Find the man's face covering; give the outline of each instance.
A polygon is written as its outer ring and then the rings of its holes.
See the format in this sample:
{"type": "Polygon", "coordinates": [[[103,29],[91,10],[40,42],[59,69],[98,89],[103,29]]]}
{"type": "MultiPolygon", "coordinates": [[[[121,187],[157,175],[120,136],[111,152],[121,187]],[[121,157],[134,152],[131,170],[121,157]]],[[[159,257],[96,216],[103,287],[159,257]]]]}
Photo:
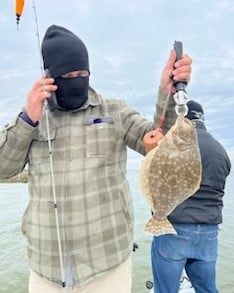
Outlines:
{"type": "MultiPolygon", "coordinates": [[[[52,108],[56,108],[67,111],[68,110],[75,110],[81,107],[88,99],[89,75],[85,76],[80,76],[69,78],[64,78],[63,75],[69,72],[78,71],[80,70],[89,72],[89,63],[88,52],[84,44],[81,39],[70,31],[62,27],[51,25],[46,32],[42,44],[42,54],[44,62],[44,68],[49,70],[50,76],[55,79],[55,83],[58,87],[55,93],[56,96],[53,102],[52,108]]],[[[51,106],[51,100],[49,104],[51,106]]]]}
{"type": "Polygon", "coordinates": [[[74,110],[79,108],[87,101],[88,97],[89,76],[85,76],[87,77],[75,77],[69,78],[59,77],[55,79],[55,82],[58,87],[57,92],[56,90],[57,103],[60,108],[66,110],[74,110]]]}

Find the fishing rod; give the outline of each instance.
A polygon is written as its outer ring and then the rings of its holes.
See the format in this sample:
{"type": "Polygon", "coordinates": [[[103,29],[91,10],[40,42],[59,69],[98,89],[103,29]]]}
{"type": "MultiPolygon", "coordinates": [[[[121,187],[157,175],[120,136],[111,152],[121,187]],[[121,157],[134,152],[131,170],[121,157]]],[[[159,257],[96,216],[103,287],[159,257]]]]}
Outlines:
{"type": "MultiPolygon", "coordinates": [[[[60,231],[60,227],[58,213],[57,198],[55,186],[54,170],[53,157],[52,149],[51,145],[51,141],[50,126],[49,121],[48,106],[48,102],[46,98],[44,101],[45,116],[46,118],[46,124],[48,143],[48,147],[50,163],[50,170],[52,189],[53,196],[53,200],[55,215],[56,225],[57,239],[59,256],[60,266],[61,275],[63,291],[65,293],[66,291],[66,285],[64,271],[64,266],[62,252],[61,238],[60,231]]],[[[49,73],[45,70],[44,69],[42,56],[41,51],[41,45],[39,32],[39,28],[37,16],[36,5],[36,0],[33,0],[33,7],[35,19],[36,29],[36,33],[38,44],[40,64],[40,68],[42,77],[49,77],[49,73]]],[[[55,93],[50,93],[53,94],[55,93]]]]}

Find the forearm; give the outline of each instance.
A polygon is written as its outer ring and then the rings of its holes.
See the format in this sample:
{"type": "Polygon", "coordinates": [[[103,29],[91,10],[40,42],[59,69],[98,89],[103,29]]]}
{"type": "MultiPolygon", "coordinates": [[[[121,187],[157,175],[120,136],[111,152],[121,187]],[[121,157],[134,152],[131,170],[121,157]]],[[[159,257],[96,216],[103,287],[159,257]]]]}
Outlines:
{"type": "Polygon", "coordinates": [[[35,131],[37,131],[37,128],[33,127],[26,122],[21,119],[18,116],[15,120],[0,131],[0,178],[8,178],[13,176],[17,174],[22,171],[27,162],[28,154],[32,139],[33,139],[35,131]]]}
{"type": "MultiPolygon", "coordinates": [[[[175,106],[176,104],[172,95],[171,93],[169,100],[166,111],[165,115],[165,119],[163,123],[163,133],[165,134],[171,127],[175,122],[177,115],[176,117],[175,106]]],[[[160,119],[161,117],[166,103],[167,97],[168,94],[164,92],[159,88],[158,92],[158,96],[156,106],[156,111],[154,117],[154,122],[156,129],[159,125],[160,119]]]]}

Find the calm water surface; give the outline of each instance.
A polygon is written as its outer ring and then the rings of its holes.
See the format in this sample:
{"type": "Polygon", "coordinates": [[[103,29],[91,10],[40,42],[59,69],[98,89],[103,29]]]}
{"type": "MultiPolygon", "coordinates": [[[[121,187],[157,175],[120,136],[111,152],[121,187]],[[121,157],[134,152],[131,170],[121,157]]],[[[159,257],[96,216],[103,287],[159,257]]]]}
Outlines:
{"type": "MultiPolygon", "coordinates": [[[[26,243],[20,229],[21,222],[21,218],[27,204],[28,197],[27,184],[16,183],[14,184],[0,184],[0,278],[1,283],[0,288],[1,293],[27,293],[28,271],[26,252],[26,243]]],[[[150,265],[150,247],[151,237],[143,232],[144,225],[150,216],[150,211],[149,207],[139,190],[138,179],[138,171],[129,171],[128,176],[134,201],[135,215],[135,241],[140,248],[133,254],[133,293],[143,293],[148,292],[145,286],[145,282],[152,279],[150,265]]],[[[220,293],[230,293],[234,292],[234,228],[234,191],[234,176],[233,172],[228,179],[224,201],[225,206],[224,211],[224,223],[220,226],[219,245],[218,272],[217,280],[220,293]]]]}

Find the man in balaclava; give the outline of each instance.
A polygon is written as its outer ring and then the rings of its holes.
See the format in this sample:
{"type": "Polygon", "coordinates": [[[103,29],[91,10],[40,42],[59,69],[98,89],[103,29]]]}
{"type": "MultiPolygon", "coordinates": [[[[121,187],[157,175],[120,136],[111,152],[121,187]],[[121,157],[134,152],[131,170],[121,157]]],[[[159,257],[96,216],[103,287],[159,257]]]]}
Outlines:
{"type": "Polygon", "coordinates": [[[89,61],[87,49],[81,39],[70,31],[60,26],[52,25],[46,31],[42,44],[42,54],[44,62],[44,68],[49,71],[50,76],[55,79],[55,83],[58,87],[55,93],[56,97],[53,99],[48,99],[51,108],[57,108],[63,110],[75,110],[81,107],[88,99],[89,77],[89,61]],[[77,76],[69,78],[65,77],[64,75],[71,72],[78,72],[77,76]]]}
{"type": "MultiPolygon", "coordinates": [[[[176,53],[172,51],[161,76],[154,122],[148,121],[121,99],[104,98],[89,86],[89,66],[87,49],[81,40],[67,29],[53,25],[46,30],[42,45],[43,67],[49,71],[48,76],[39,78],[29,90],[23,111],[17,115],[16,119],[0,132],[0,178],[8,178],[20,173],[27,164],[29,172],[29,202],[23,217],[22,230],[28,242],[28,261],[30,268],[29,293],[64,292],[64,291],[106,293],[132,293],[131,258],[134,226],[133,205],[126,173],[128,147],[144,156],[146,151],[143,142],[144,135],[155,128],[161,116],[166,99],[171,92],[172,81],[170,77],[172,71],[175,80],[190,81],[191,59],[188,55],[182,56],[183,62],[176,61],[176,53]],[[46,98],[52,111],[47,111],[47,107],[46,98]]],[[[172,98],[167,110],[164,131],[175,119],[175,103],[172,98]]]]}

